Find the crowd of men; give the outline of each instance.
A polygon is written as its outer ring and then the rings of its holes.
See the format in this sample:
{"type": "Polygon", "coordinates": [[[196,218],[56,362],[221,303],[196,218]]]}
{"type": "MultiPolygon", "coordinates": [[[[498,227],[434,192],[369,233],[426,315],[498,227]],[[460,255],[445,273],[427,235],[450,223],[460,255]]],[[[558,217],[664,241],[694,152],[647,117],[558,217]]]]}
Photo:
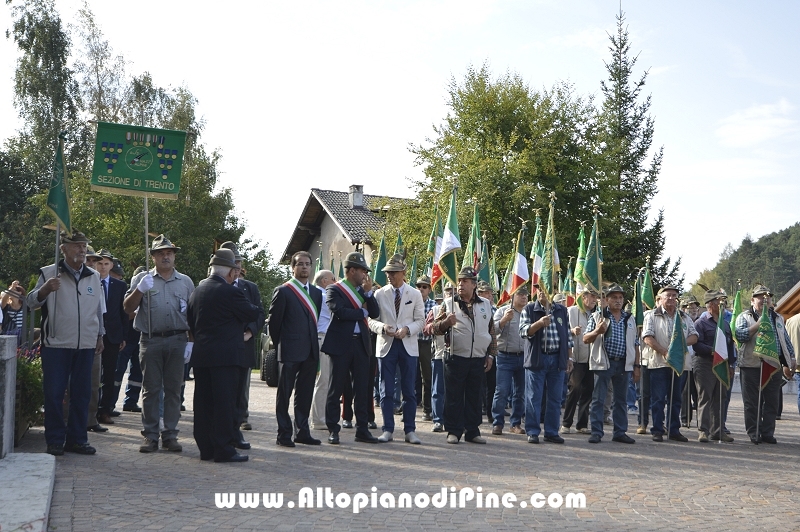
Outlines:
{"type": "Polygon", "coordinates": [[[772,309],[771,290],[759,284],[752,292],[751,304],[731,326],[726,293],[709,289],[703,297],[704,313],[694,297],[679,303],[679,290],[671,285],[659,289],[655,308],[645,313],[642,328],[625,308],[626,295],[620,284],[608,283],[602,294],[590,288],[579,295],[581,305],[565,306],[563,296],[551,298],[537,286],[519,288],[498,310],[489,284],[479,282],[474,268],[464,267],[442,293],[432,297],[430,277],[422,276],[409,284],[404,256],[394,254],[383,269],[389,282],[378,288],[362,253],[349,253],[343,263],[345,277],[337,281],[332,271],[320,270],[312,280],[313,260],[305,250],[291,256],[291,279],[275,289],[266,313],[257,286],[243,278],[242,258],[233,242],[226,242],[211,256],[207,278],[197,284],[176,269],[177,246],[160,234],[150,246],[153,268],[136,271],[129,284],[110,250],[94,251],[84,233],[62,234],[62,261],[42,268],[35,288],[26,296],[29,308],[42,308],[41,350],[45,398],[45,435],[48,454],[94,454],[87,432],[104,432],[119,414],[115,409],[124,372],[131,367],[122,411],[141,413],[143,439],[140,451],[182,451],[178,438],[184,386],[191,365],[195,378],[193,435],[203,460],[242,462],[249,458],[237,451],[251,448],[240,430],[252,430],[248,417],[250,375],[256,361],[256,340],[264,327],[278,353],[279,375],[276,396],[277,446],[320,445],[312,430],[326,430],[328,444],[339,444],[342,429],[355,428],[354,441],[373,444],[393,442],[397,416],[401,416],[404,442],[418,446],[417,410],[449,444],[488,442],[479,429],[486,414],[494,436],[502,436],[508,418],[510,434],[524,435],[529,443],[564,443],[563,434],[584,433],[593,445],[602,442],[605,424],[612,426],[612,442],[634,444],[627,427],[629,414],[638,411],[637,435],[650,433],[653,441],[689,441],[680,428],[690,426],[693,404],[697,405],[698,442],[734,441],[725,424],[730,393],[720,382],[714,357],[721,330],[729,358],[723,363],[731,381],[738,363],[747,435],[753,443],[775,443],[775,420],[780,416],[782,379],[790,379],[797,369],[793,345],[800,341],[800,317],[785,321],[772,309]],[[765,307],[776,336],[781,368],[764,380],[760,358],[754,353],[761,315],[765,307]],[[677,375],[669,359],[671,345],[680,334],[690,353],[683,374],[677,375]]]}

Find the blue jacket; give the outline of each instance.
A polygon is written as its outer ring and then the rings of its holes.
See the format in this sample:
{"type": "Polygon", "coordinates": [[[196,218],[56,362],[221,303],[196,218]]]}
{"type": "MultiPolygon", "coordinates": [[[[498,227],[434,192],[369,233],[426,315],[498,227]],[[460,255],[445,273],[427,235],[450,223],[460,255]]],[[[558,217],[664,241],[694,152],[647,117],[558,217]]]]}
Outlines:
{"type": "MultiPolygon", "coordinates": [[[[566,307],[553,303],[551,319],[556,321],[559,335],[559,370],[566,371],[568,362],[570,336],[569,321],[566,307]]],[[[543,356],[554,356],[543,354],[541,348],[545,327],[535,333],[533,337],[525,336],[526,340],[524,352],[524,367],[532,370],[541,369],[543,365],[543,356]]],[[[527,305],[523,310],[523,317],[520,321],[521,331],[545,316],[546,311],[537,300],[527,305]],[[527,320],[523,319],[527,315],[527,320]]]]}

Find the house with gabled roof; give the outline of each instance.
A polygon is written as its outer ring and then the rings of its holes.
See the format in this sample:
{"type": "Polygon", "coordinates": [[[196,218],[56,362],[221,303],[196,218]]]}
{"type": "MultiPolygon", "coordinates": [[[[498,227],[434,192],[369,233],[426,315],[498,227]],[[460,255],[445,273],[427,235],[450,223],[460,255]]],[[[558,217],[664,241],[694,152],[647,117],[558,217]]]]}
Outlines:
{"type": "Polygon", "coordinates": [[[362,185],[351,185],[348,192],[328,190],[313,188],[298,221],[294,231],[281,257],[280,262],[289,263],[293,254],[299,251],[308,251],[314,259],[319,258],[321,252],[324,259],[323,268],[329,268],[332,256],[335,264],[334,273],[338,275],[339,263],[352,251],[361,251],[369,262],[378,248],[380,242],[373,242],[369,231],[378,232],[382,231],[385,223],[385,215],[389,208],[388,201],[409,201],[409,199],[364,194],[362,185]]]}

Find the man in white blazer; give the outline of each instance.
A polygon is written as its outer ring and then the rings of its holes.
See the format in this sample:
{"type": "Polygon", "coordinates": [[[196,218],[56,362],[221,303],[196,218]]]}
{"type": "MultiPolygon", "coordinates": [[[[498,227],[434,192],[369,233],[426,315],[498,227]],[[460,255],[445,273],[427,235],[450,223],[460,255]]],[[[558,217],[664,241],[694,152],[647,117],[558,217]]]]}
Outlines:
{"type": "Polygon", "coordinates": [[[383,418],[383,433],[378,439],[381,443],[393,440],[394,422],[394,401],[395,375],[398,368],[401,374],[402,406],[405,441],[414,444],[421,444],[420,440],[415,433],[415,417],[417,408],[415,389],[418,354],[417,336],[424,326],[424,304],[420,291],[405,282],[406,265],[401,255],[396,254],[391,257],[382,271],[386,272],[390,283],[375,292],[375,298],[381,311],[377,319],[369,319],[370,330],[378,335],[376,350],[379,364],[380,382],[380,401],[383,418]]]}

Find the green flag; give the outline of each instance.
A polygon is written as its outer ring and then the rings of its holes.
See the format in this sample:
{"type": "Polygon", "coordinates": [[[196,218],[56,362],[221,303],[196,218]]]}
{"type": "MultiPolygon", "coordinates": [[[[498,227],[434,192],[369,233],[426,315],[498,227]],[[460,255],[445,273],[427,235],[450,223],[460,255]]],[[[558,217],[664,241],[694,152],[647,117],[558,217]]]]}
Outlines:
{"type": "Polygon", "coordinates": [[[655,300],[655,295],[653,289],[650,268],[650,262],[648,257],[641,285],[641,297],[643,305],[648,309],[653,309],[656,307],[655,300]]]}
{"type": "Polygon", "coordinates": [[[399,254],[405,256],[405,247],[402,239],[400,233],[398,233],[398,235],[395,247],[394,254],[399,254]]]}
{"type": "Polygon", "coordinates": [[[330,253],[331,260],[330,261],[330,268],[329,268],[331,272],[335,272],[334,254],[332,250],[330,253]]]}
{"type": "Polygon", "coordinates": [[[582,221],[578,239],[579,241],[578,255],[576,260],[576,264],[573,277],[576,284],[575,288],[578,295],[583,292],[583,280],[586,250],[585,232],[584,223],[582,221]]]}
{"type": "Polygon", "coordinates": [[[597,215],[595,212],[593,225],[586,251],[583,274],[583,280],[584,288],[590,288],[602,294],[602,265],[603,261],[601,245],[599,241],[599,235],[597,215]]]}
{"type": "Polygon", "coordinates": [[[776,368],[780,368],[779,352],[775,333],[767,311],[766,301],[763,306],[753,354],[759,357],[772,366],[776,368]]]}
{"type": "Polygon", "coordinates": [[[453,186],[448,217],[446,225],[443,229],[441,253],[439,260],[439,266],[443,277],[450,281],[454,286],[457,285],[457,267],[456,252],[461,249],[460,236],[457,218],[456,203],[457,187],[453,186]]]}
{"type": "Polygon", "coordinates": [[[489,270],[489,275],[490,279],[489,282],[495,294],[499,293],[500,287],[496,262],[496,253],[493,253],[490,263],[489,270]]]}
{"type": "Polygon", "coordinates": [[[665,361],[675,372],[679,378],[683,372],[685,363],[685,357],[688,352],[683,326],[683,322],[681,318],[681,311],[676,310],[673,331],[665,361]]]}
{"type": "Polygon", "coordinates": [[[643,272],[640,270],[637,275],[637,278],[635,282],[634,289],[633,314],[635,318],[637,327],[641,328],[643,325],[644,314],[645,310],[641,295],[641,290],[643,278],[643,272]]]}
{"type": "Polygon", "coordinates": [[[417,254],[415,251],[412,264],[410,272],[410,284],[415,285],[417,277],[418,277],[417,272],[418,267],[417,264],[417,254]]]}
{"type": "Polygon", "coordinates": [[[373,280],[382,287],[387,284],[387,278],[386,273],[381,270],[386,266],[387,259],[385,245],[385,236],[382,236],[380,241],[376,264],[373,270],[373,280]]]}
{"type": "Polygon", "coordinates": [[[66,132],[62,132],[59,136],[59,140],[53,167],[53,172],[49,186],[49,190],[47,200],[47,207],[54,215],[58,224],[63,227],[68,235],[72,234],[68,179],[66,174],[64,162],[63,145],[66,132]]]}
{"type": "Polygon", "coordinates": [[[488,253],[488,247],[484,236],[481,243],[481,251],[480,268],[478,271],[478,280],[481,280],[491,284],[491,278],[490,263],[488,253]]]}
{"type": "Polygon", "coordinates": [[[341,252],[339,257],[340,261],[339,274],[339,279],[344,279],[345,277],[344,269],[343,265],[343,261],[341,258],[341,252]]]}
{"type": "Polygon", "coordinates": [[[539,281],[540,289],[544,291],[550,301],[559,290],[557,277],[560,270],[560,265],[557,248],[554,224],[554,210],[555,200],[551,198],[547,230],[544,245],[544,254],[542,264],[542,269],[539,281]]]}
{"type": "Polygon", "coordinates": [[[469,237],[462,263],[462,268],[467,267],[473,267],[479,272],[487,263],[481,264],[482,252],[481,250],[482,244],[480,233],[480,220],[477,202],[474,207],[473,219],[469,237]]]}
{"type": "Polygon", "coordinates": [[[736,293],[732,309],[732,314],[730,326],[733,337],[737,342],[737,344],[740,343],[736,339],[736,322],[739,315],[743,312],[742,295],[742,291],[740,288],[736,293]]]}

